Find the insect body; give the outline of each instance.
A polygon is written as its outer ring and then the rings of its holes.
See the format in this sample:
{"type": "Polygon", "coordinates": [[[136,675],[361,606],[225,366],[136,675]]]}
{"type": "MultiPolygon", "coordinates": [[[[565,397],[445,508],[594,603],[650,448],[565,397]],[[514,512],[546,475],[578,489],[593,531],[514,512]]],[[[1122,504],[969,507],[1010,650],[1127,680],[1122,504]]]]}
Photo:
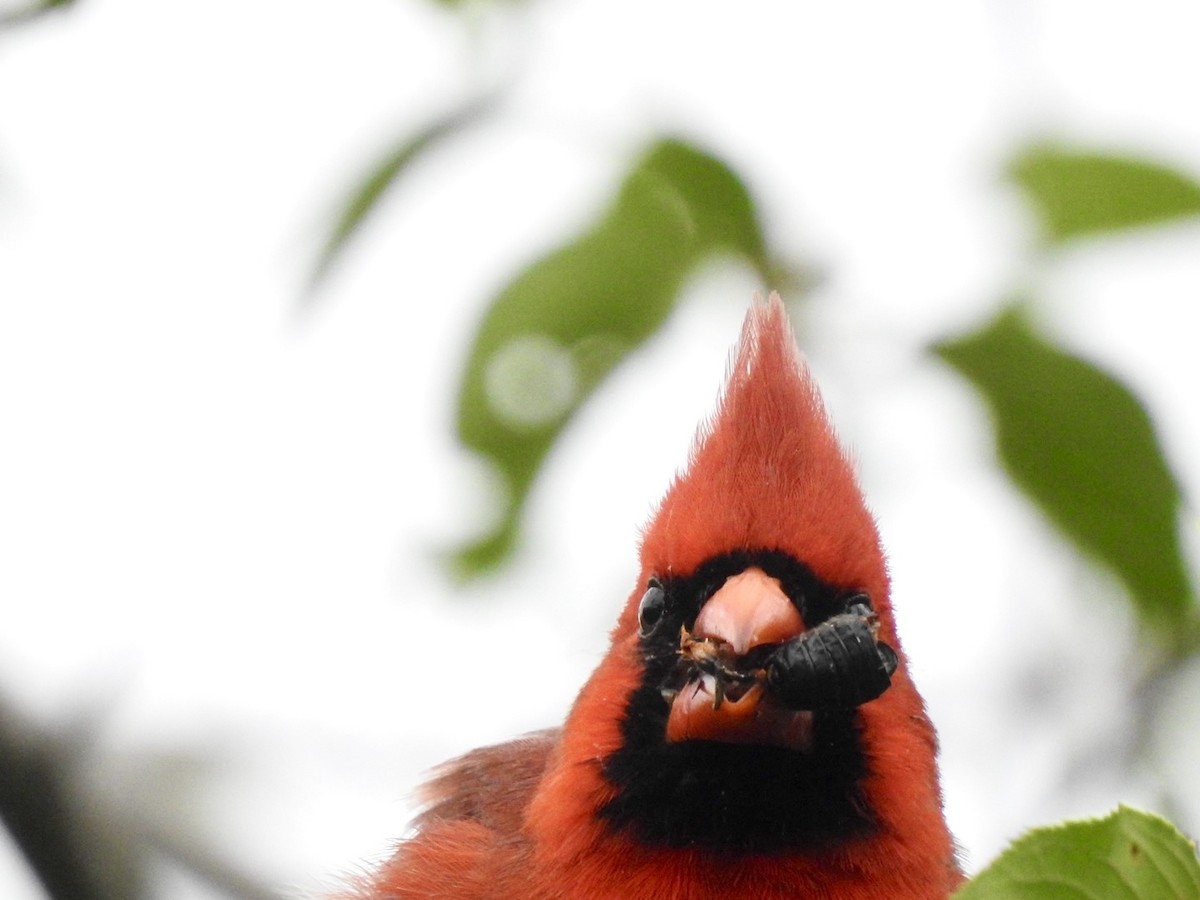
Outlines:
{"type": "Polygon", "coordinates": [[[681,631],[677,679],[697,670],[713,677],[713,708],[717,710],[728,696],[739,696],[755,683],[764,685],[780,704],[794,710],[851,709],[880,696],[890,685],[891,676],[898,664],[894,649],[876,639],[877,618],[864,597],[851,604],[846,612],[832,617],[792,639],[769,648],[758,648],[750,655],[739,658],[726,643],[693,637],[684,627],[681,631]]]}
{"type": "Polygon", "coordinates": [[[846,613],[836,615],[777,648],[766,665],[766,684],[779,702],[793,709],[804,710],[852,708],[879,697],[890,685],[890,679],[897,666],[897,656],[892,648],[876,639],[877,623],[874,613],[865,603],[853,603],[846,613]]]}

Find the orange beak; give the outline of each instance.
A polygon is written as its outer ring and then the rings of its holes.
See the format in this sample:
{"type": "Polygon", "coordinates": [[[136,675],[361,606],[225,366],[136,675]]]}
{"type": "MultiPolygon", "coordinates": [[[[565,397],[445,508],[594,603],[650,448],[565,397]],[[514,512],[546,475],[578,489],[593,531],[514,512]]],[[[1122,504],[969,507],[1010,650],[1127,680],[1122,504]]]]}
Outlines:
{"type": "Polygon", "coordinates": [[[804,623],[798,611],[783,591],[778,581],[755,566],[727,579],[723,586],[705,603],[695,621],[692,631],[693,637],[716,640],[729,644],[740,657],[758,646],[780,643],[798,635],[804,630],[804,623]]]}
{"type": "MultiPolygon", "coordinates": [[[[754,684],[739,696],[726,695],[718,704],[714,676],[698,671],[672,701],[666,732],[667,741],[702,740],[777,745],[800,749],[809,745],[811,734],[811,714],[789,710],[774,703],[761,684],[754,684]]],[[[750,568],[729,578],[700,609],[691,633],[692,638],[710,640],[728,645],[738,657],[757,647],[781,643],[801,634],[805,628],[801,615],[777,581],[758,568],[750,568]]]]}

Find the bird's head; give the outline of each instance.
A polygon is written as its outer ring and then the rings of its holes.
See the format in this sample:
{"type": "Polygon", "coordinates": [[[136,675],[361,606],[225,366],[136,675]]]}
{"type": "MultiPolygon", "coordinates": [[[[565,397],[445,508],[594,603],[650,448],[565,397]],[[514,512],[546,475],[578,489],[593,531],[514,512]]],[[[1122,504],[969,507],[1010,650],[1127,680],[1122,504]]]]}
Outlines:
{"type": "Polygon", "coordinates": [[[594,817],[651,845],[716,847],[747,852],[823,847],[880,829],[894,807],[892,792],[917,779],[937,801],[932,736],[897,642],[888,595],[888,578],[877,529],[795,344],[781,301],[774,295],[766,304],[756,302],[747,317],[717,412],[697,436],[689,464],[674,481],[642,538],[640,575],[614,630],[611,650],[581,694],[564,731],[562,771],[578,785],[588,764],[596,770],[588,792],[594,817]],[[905,774],[916,743],[930,764],[905,774]]]}
{"type": "Polygon", "coordinates": [[[700,740],[811,749],[813,716],[816,710],[852,708],[882,692],[896,663],[886,569],[876,527],[795,345],[781,302],[775,296],[768,304],[755,304],[748,315],[718,412],[698,436],[688,469],[674,482],[643,537],[641,577],[621,616],[616,635],[636,639],[651,683],[658,680],[667,714],[664,737],[669,742],[700,740]]]}

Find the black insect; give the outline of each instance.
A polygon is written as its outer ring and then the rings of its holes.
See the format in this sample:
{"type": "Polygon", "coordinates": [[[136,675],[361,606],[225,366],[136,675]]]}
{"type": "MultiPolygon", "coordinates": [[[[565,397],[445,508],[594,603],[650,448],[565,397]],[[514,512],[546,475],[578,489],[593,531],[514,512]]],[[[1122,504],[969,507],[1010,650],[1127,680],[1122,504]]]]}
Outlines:
{"type": "Polygon", "coordinates": [[[890,686],[892,674],[897,666],[897,657],[893,648],[876,639],[877,619],[864,596],[851,598],[847,612],[835,615],[775,649],[765,666],[767,687],[778,701],[789,708],[800,710],[850,709],[877,698],[890,686]]]}

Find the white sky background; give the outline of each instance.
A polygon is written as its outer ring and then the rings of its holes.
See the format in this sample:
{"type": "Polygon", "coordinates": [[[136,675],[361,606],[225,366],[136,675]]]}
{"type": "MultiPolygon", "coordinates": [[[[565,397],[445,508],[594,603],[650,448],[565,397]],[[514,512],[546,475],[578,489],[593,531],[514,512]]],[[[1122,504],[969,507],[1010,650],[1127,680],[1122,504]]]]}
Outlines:
{"type": "MultiPolygon", "coordinates": [[[[663,336],[611,380],[555,452],[530,506],[525,550],[511,571],[463,591],[446,582],[435,555],[467,532],[481,475],[450,438],[454,384],[477,314],[508,276],[592,216],[644,139],[674,129],[721,154],[748,178],[777,244],[822,267],[829,280],[794,320],[840,430],[854,449],[891,555],[902,635],[942,736],[948,815],[975,868],[1027,825],[1158,800],[1152,775],[1119,775],[1105,759],[1105,727],[1121,726],[1121,687],[1130,670],[1128,623],[1107,582],[1070,558],[991,467],[989,438],[969,390],[920,353],[927,341],[979,323],[1010,290],[1035,285],[1045,327],[1122,375],[1152,406],[1172,460],[1193,497],[1199,482],[1195,302],[1200,284],[1200,228],[1164,230],[1078,250],[1035,272],[1027,223],[997,173],[1008,152],[1038,133],[1156,156],[1200,177],[1200,13],[1184,2],[652,3],[546,0],[475,45],[453,17],[415,0],[217,2],[82,0],[78,8],[0,38],[0,691],[28,714],[55,727],[98,721],[96,780],[163,835],[185,832],[257,879],[311,891],[400,835],[420,772],[463,749],[557,722],[598,657],[632,581],[636,536],[712,404],[753,283],[744,272],[718,270],[695,285],[663,336]],[[517,77],[510,99],[490,124],[444,147],[409,174],[334,273],[311,316],[295,312],[322,227],[341,194],[384,149],[497,70],[517,77]]],[[[164,880],[164,898],[216,897],[175,872],[164,880]]],[[[35,887],[0,883],[4,897],[38,897],[35,887]]],[[[1196,787],[1183,809],[1200,829],[1196,787]]]]}

